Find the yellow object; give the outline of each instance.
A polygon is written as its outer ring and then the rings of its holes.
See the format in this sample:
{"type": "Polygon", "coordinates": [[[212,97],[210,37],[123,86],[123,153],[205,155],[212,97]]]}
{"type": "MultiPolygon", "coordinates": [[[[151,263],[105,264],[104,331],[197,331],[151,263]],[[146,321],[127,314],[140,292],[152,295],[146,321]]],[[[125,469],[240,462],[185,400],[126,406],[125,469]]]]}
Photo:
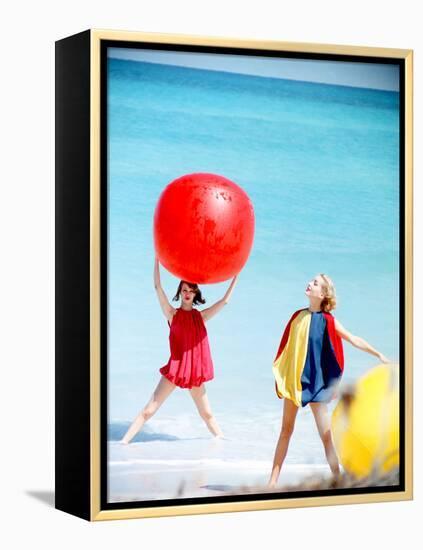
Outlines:
{"type": "Polygon", "coordinates": [[[292,322],[288,340],[286,345],[282,352],[273,364],[273,373],[275,378],[277,393],[279,397],[291,399],[300,408],[302,391],[301,380],[302,372],[306,359],[311,318],[311,313],[305,309],[299,313],[297,317],[292,322]]]}
{"type": "Polygon", "coordinates": [[[344,394],[334,411],[332,417],[332,430],[334,442],[340,461],[346,471],[358,478],[387,473],[391,469],[399,466],[399,368],[397,364],[382,364],[372,369],[359,379],[350,393],[344,394]]]}

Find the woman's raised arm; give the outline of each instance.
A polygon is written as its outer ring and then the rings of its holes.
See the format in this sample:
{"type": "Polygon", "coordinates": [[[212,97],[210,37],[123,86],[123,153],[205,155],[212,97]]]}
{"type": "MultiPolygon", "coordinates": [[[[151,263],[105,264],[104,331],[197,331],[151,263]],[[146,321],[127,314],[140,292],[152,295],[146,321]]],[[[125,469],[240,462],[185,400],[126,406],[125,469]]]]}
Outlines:
{"type": "Polygon", "coordinates": [[[228,303],[238,278],[238,273],[233,279],[223,298],[221,299],[211,306],[201,311],[202,316],[204,321],[207,321],[215,315],[228,303]]]}
{"type": "Polygon", "coordinates": [[[161,286],[159,266],[159,262],[157,257],[155,257],[154,276],[154,286],[157,293],[160,305],[165,316],[169,321],[171,321],[176,311],[170,304],[161,286]]]}
{"type": "Polygon", "coordinates": [[[349,342],[355,347],[361,350],[369,353],[377,357],[384,363],[389,363],[390,361],[381,353],[374,348],[367,342],[363,339],[357,336],[353,335],[343,327],[339,321],[335,318],[335,329],[339,336],[349,342]]]}

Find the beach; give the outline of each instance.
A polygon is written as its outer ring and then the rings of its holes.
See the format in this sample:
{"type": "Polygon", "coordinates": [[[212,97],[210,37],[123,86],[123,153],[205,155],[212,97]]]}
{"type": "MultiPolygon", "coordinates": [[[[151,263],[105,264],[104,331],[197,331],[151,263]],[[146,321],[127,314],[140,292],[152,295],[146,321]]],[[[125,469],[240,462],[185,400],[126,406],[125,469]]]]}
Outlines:
{"type": "MultiPolygon", "coordinates": [[[[241,494],[259,486],[265,491],[272,465],[271,460],[246,460],[217,458],[227,442],[223,440],[190,441],[190,449],[193,454],[196,450],[203,453],[202,458],[158,459],[153,457],[160,453],[160,449],[148,449],[148,443],[137,443],[122,445],[116,442],[109,444],[109,502],[116,502],[221,496],[232,494],[241,494]]],[[[331,478],[329,466],[322,464],[286,464],[281,473],[276,491],[282,486],[295,485],[314,476],[331,478]]],[[[177,455],[181,454],[181,450],[176,443],[172,441],[172,449],[177,455]]]]}
{"type": "MultiPolygon", "coordinates": [[[[224,439],[214,438],[208,431],[204,423],[195,411],[186,390],[176,390],[169,400],[132,440],[127,446],[119,443],[129,426],[129,422],[117,422],[109,425],[108,444],[108,496],[110,503],[125,500],[143,500],[172,498],[181,493],[186,497],[222,495],[250,487],[265,487],[269,479],[276,443],[279,436],[281,401],[276,398],[275,412],[271,414],[257,410],[255,419],[238,411],[230,413],[227,407],[225,416],[217,412],[216,418],[224,433],[224,439]]],[[[330,476],[330,469],[326,462],[322,443],[315,427],[311,409],[307,407],[298,411],[295,430],[277,486],[297,484],[314,475],[330,476]]],[[[332,412],[335,401],[328,407],[332,412]]]]}

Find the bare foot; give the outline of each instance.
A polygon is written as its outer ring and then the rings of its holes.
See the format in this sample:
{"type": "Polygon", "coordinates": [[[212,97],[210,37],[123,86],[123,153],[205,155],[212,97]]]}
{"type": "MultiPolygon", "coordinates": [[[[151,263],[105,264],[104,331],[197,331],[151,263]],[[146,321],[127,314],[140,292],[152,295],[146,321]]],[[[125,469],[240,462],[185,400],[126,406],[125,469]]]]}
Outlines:
{"type": "Polygon", "coordinates": [[[332,477],[331,481],[334,486],[336,487],[342,480],[342,474],[339,470],[338,472],[332,472],[332,477]]]}
{"type": "Polygon", "coordinates": [[[130,443],[124,439],[121,439],[119,442],[120,445],[127,445],[130,443]]]}

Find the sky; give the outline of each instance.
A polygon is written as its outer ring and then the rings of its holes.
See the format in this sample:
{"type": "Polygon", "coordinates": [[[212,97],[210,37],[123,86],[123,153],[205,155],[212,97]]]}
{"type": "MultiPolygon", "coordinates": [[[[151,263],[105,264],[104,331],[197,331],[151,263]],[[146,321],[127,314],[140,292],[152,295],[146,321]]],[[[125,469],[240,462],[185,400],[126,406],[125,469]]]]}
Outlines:
{"type": "Polygon", "coordinates": [[[303,81],[393,91],[399,91],[399,66],[390,64],[358,63],[331,61],[288,59],[253,56],[218,54],[209,54],[193,52],[173,52],[156,50],[121,48],[109,48],[108,53],[109,57],[203,69],[231,72],[260,76],[303,81]]]}

